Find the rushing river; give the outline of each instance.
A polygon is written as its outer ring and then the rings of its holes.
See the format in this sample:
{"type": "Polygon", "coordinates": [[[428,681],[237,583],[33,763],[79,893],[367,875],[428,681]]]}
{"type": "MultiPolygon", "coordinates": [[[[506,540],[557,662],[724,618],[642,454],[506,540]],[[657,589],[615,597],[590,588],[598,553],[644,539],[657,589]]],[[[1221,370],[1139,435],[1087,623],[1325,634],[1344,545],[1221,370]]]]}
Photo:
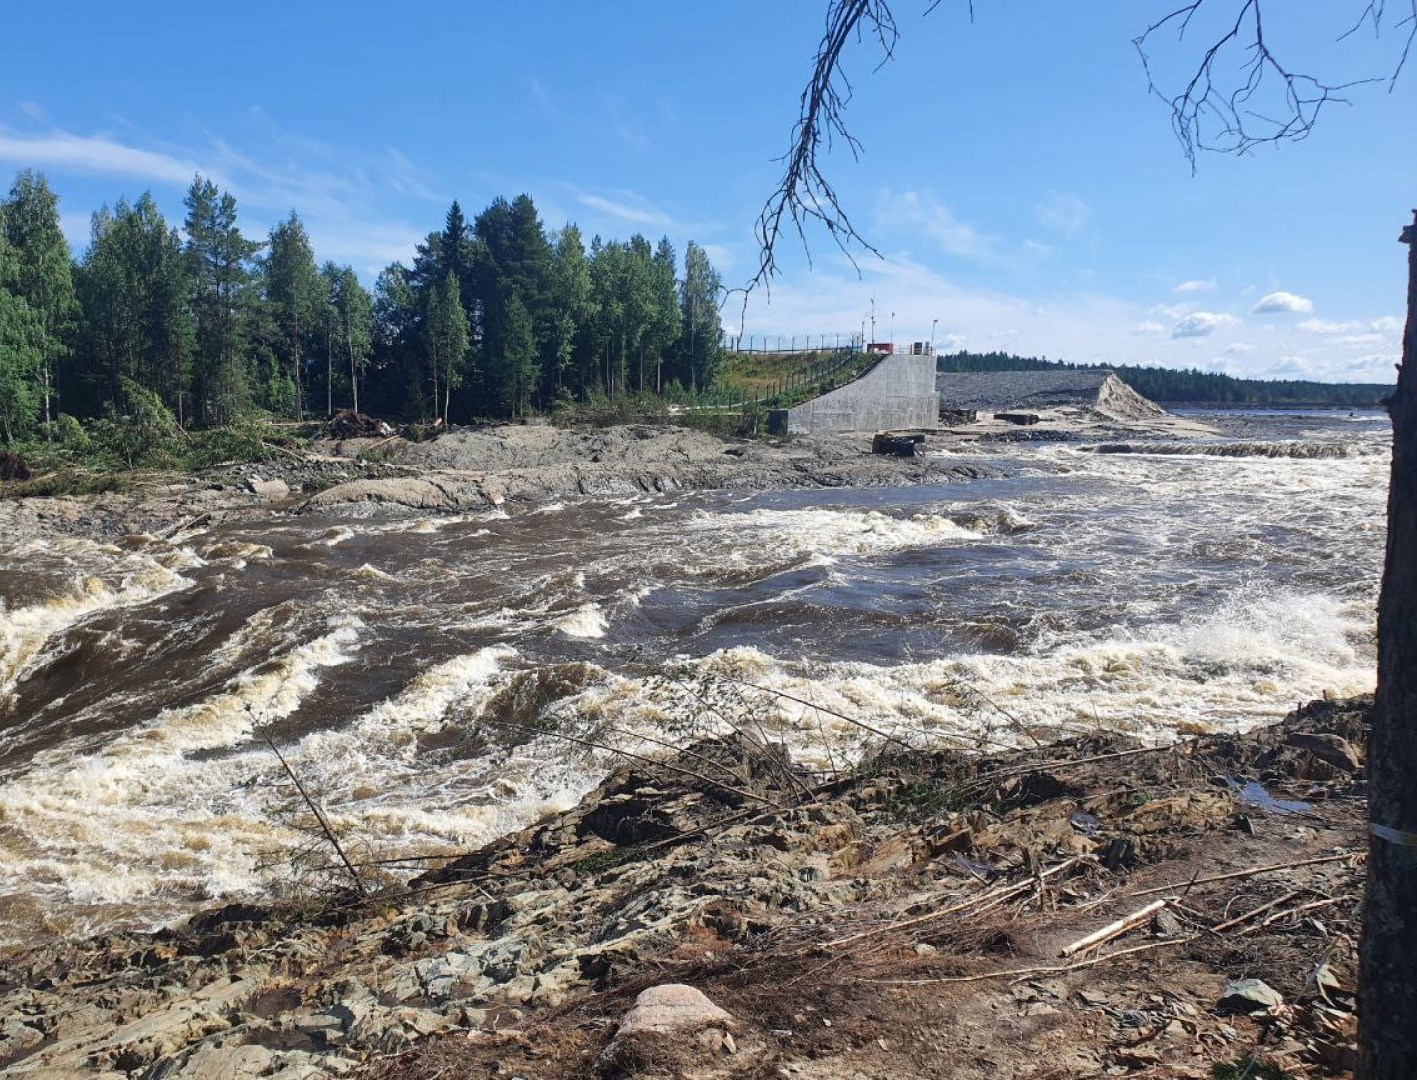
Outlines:
{"type": "Polygon", "coordinates": [[[923,745],[990,746],[1104,728],[1162,741],[1178,733],[1252,726],[1314,696],[1368,691],[1373,683],[1373,610],[1381,561],[1389,429],[1381,414],[1285,416],[1275,439],[1168,445],[1017,444],[969,450],[1004,478],[957,485],[576,501],[511,515],[356,520],[279,515],[162,540],[142,535],[111,545],[75,540],[0,544],[0,945],[119,927],[152,927],[224,898],[267,895],[289,884],[291,855],[309,845],[268,734],[362,858],[462,851],[577,800],[612,762],[587,741],[647,752],[697,731],[759,726],[823,772],[849,763],[868,734],[856,721],[923,745]]]}

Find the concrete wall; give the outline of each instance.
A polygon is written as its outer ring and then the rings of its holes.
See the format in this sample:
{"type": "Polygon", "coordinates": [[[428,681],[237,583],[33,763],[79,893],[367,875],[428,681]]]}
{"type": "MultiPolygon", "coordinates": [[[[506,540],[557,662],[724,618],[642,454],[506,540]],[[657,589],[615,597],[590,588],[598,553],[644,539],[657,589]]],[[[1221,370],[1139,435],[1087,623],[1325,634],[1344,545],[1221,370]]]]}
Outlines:
{"type": "Polygon", "coordinates": [[[776,433],[801,434],[833,432],[933,428],[937,426],[939,398],[935,388],[935,356],[895,354],[884,358],[866,374],[846,385],[790,409],[773,411],[769,419],[769,428],[776,433]]]}

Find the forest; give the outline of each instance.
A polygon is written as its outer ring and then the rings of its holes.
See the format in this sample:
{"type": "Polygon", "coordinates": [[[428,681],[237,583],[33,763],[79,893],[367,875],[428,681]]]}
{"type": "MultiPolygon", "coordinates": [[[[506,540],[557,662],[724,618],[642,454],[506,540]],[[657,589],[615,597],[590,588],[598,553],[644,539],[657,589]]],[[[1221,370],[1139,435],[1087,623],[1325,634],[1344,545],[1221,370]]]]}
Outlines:
{"type": "Polygon", "coordinates": [[[1044,370],[1111,370],[1146,398],[1163,403],[1247,404],[1275,406],[1315,405],[1353,407],[1376,407],[1395,391],[1395,385],[1355,383],[1327,383],[1304,380],[1266,380],[1238,378],[1220,373],[1135,365],[1084,364],[1017,356],[1000,352],[976,353],[962,351],[937,357],[937,371],[948,373],[1044,370]]]}
{"type": "Polygon", "coordinates": [[[584,239],[574,223],[548,233],[528,195],[496,199],[470,221],[454,201],[440,230],[428,233],[408,266],[392,262],[368,290],[350,266],[318,261],[305,226],[295,210],[262,237],[243,234],[234,197],[199,175],[188,188],[180,230],[165,219],[149,193],[93,213],[90,243],[76,260],[61,230],[57,198],[40,173],[20,172],[0,208],[0,430],[7,442],[55,431],[54,425],[116,417],[160,405],[184,428],[214,428],[254,414],[300,420],[328,416],[340,408],[423,421],[508,418],[598,396],[699,391],[713,385],[721,361],[720,278],[700,245],[688,243],[681,270],[671,241],[584,239]]]}

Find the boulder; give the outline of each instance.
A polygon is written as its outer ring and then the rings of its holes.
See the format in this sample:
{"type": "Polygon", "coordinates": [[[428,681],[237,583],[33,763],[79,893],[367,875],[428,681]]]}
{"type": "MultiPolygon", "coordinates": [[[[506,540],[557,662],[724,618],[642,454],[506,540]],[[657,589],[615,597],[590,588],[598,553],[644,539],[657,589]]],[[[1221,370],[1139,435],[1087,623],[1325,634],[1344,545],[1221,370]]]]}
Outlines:
{"type": "Polygon", "coordinates": [[[711,1027],[733,1029],[737,1025],[730,1014],[715,1004],[698,989],[684,984],[662,984],[642,991],[638,996],[634,1005],[621,1022],[617,1037],[651,1033],[665,1034],[692,1033],[711,1027]]]}
{"type": "Polygon", "coordinates": [[[277,478],[266,480],[253,476],[248,479],[247,486],[253,494],[271,501],[279,501],[289,498],[291,493],[289,486],[285,480],[277,478]]]}

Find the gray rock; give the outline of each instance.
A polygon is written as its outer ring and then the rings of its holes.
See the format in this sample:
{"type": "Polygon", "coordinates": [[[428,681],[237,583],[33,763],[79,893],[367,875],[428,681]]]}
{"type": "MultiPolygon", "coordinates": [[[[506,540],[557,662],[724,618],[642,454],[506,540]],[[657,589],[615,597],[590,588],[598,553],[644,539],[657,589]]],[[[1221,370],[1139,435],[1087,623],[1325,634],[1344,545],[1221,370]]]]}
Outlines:
{"type": "Polygon", "coordinates": [[[272,501],[280,501],[289,498],[291,494],[289,486],[285,480],[278,478],[266,480],[253,476],[248,479],[247,486],[253,494],[272,501]]]}
{"type": "Polygon", "coordinates": [[[1252,1014],[1269,1011],[1282,1007],[1285,1002],[1281,994],[1259,979],[1247,978],[1230,983],[1225,989],[1218,1004],[1222,1010],[1234,1013],[1252,1014]]]}

